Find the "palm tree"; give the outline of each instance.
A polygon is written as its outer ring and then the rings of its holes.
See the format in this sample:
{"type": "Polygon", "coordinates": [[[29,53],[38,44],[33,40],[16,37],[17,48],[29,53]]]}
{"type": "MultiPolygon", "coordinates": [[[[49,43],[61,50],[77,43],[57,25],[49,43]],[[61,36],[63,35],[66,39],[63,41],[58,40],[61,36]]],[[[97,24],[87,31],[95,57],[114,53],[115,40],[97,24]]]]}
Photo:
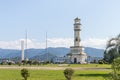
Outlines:
{"type": "Polygon", "coordinates": [[[110,39],[107,44],[104,54],[104,59],[109,62],[111,63],[113,60],[114,59],[118,57],[119,55],[120,57],[120,33],[117,37],[113,38],[110,39]]]}

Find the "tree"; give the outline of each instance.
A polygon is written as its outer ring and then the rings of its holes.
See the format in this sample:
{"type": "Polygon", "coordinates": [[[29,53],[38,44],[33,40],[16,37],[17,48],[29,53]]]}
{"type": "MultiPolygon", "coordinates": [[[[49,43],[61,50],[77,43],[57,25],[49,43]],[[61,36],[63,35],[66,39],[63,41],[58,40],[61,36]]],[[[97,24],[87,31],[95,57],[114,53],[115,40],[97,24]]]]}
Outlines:
{"type": "Polygon", "coordinates": [[[25,65],[27,64],[27,60],[22,60],[22,64],[25,65]]]}
{"type": "Polygon", "coordinates": [[[28,59],[27,64],[32,65],[32,61],[30,59],[29,61],[28,59]]]}
{"type": "Polygon", "coordinates": [[[27,79],[30,75],[27,69],[26,70],[25,68],[21,70],[21,74],[24,79],[24,80],[28,80],[27,79]]]}
{"type": "Polygon", "coordinates": [[[104,60],[109,62],[110,64],[113,60],[114,59],[120,56],[120,33],[117,37],[113,38],[110,39],[107,43],[106,50],[105,48],[104,55],[104,60]]]}
{"type": "Polygon", "coordinates": [[[111,65],[112,69],[112,72],[110,74],[109,80],[120,80],[120,57],[119,57],[115,59],[114,59],[111,65]]]}
{"type": "Polygon", "coordinates": [[[74,70],[70,68],[67,68],[64,70],[64,74],[67,80],[71,80],[71,78],[74,72],[74,70]]]}

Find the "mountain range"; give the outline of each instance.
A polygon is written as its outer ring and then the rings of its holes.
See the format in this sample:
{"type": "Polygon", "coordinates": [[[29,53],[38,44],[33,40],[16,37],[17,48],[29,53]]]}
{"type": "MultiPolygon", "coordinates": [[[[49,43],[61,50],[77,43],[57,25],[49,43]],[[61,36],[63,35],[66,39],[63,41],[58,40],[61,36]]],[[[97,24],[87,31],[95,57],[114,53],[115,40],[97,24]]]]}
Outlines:
{"type": "MultiPolygon", "coordinates": [[[[70,52],[70,48],[60,47],[55,48],[51,47],[50,47],[46,49],[29,49],[25,50],[25,57],[33,59],[36,58],[45,59],[47,55],[48,56],[51,58],[55,56],[63,57],[64,56],[70,52]]],[[[0,58],[12,58],[19,57],[20,59],[21,55],[21,50],[13,49],[0,49],[0,58]]],[[[89,47],[85,47],[85,52],[86,52],[88,56],[97,57],[103,57],[104,51],[103,49],[98,49],[89,47]]]]}

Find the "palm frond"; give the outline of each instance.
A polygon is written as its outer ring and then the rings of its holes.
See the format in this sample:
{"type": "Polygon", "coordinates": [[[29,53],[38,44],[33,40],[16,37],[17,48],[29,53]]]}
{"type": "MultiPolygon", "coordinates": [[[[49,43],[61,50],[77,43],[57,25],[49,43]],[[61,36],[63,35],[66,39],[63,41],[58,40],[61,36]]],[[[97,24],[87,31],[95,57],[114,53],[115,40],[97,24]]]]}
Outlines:
{"type": "Polygon", "coordinates": [[[119,39],[120,39],[120,34],[116,37],[119,39]]]}
{"type": "Polygon", "coordinates": [[[106,49],[116,45],[117,44],[112,42],[117,40],[116,39],[116,38],[112,38],[107,42],[106,49]]]}

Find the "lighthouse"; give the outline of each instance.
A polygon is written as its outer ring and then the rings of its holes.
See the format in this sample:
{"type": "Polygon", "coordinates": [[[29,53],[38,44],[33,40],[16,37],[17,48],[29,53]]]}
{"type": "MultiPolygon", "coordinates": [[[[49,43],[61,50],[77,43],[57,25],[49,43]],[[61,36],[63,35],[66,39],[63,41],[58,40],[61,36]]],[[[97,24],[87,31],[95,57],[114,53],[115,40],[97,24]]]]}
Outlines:
{"type": "Polygon", "coordinates": [[[87,56],[85,52],[84,53],[84,48],[85,47],[81,46],[81,37],[80,39],[81,25],[80,20],[78,17],[74,19],[74,46],[72,46],[70,47],[70,51],[67,55],[68,59],[68,63],[73,63],[77,64],[78,63],[83,64],[87,63],[87,56]]]}
{"type": "Polygon", "coordinates": [[[80,27],[81,23],[80,25],[80,20],[81,19],[77,18],[73,21],[75,21],[74,26],[74,46],[80,46],[80,40],[81,42],[80,37],[80,31],[81,31],[80,27]]]}

